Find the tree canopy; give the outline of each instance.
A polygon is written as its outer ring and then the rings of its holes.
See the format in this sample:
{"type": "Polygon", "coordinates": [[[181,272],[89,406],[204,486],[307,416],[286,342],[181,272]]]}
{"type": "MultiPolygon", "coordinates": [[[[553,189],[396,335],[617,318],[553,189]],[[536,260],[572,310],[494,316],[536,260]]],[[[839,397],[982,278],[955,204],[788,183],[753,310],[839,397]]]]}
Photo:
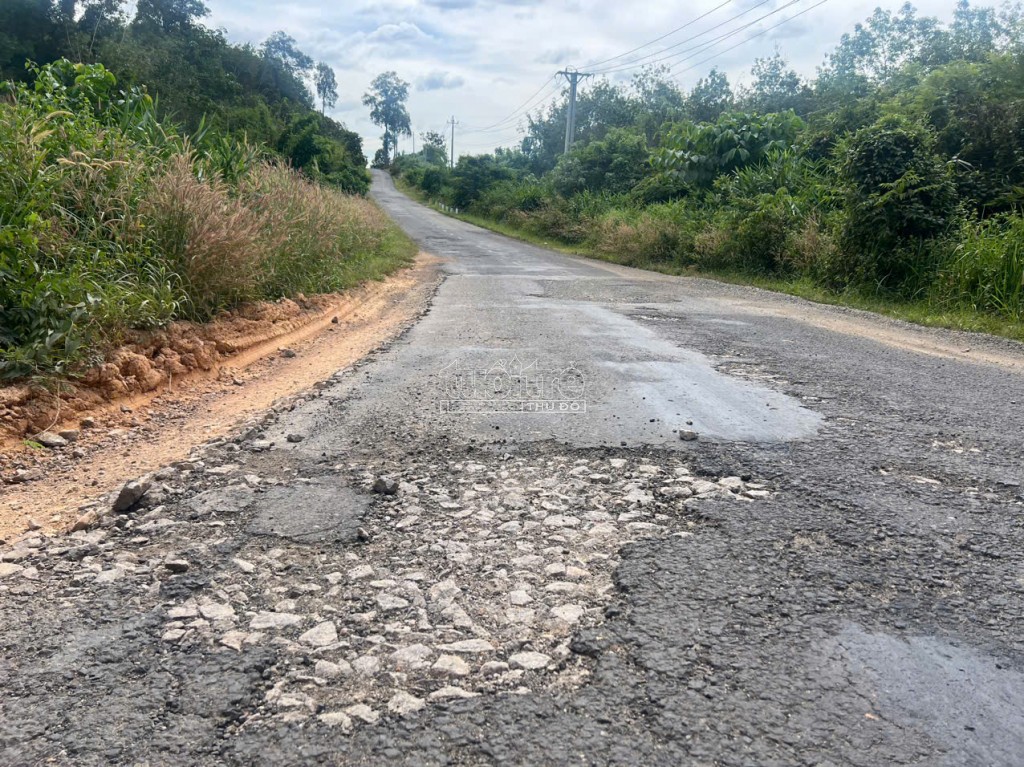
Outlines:
{"type": "Polygon", "coordinates": [[[391,153],[401,135],[412,136],[410,116],[406,107],[410,84],[400,78],[395,71],[388,71],[378,75],[371,83],[370,88],[364,95],[362,101],[364,105],[370,108],[370,117],[373,122],[384,129],[382,150],[384,165],[388,164],[391,153]]]}
{"type": "Polygon", "coordinates": [[[209,11],[202,0],[141,0],[133,7],[121,0],[4,0],[0,2],[0,78],[25,81],[33,76],[26,68],[26,61],[46,64],[64,58],[85,63],[103,63],[124,87],[145,87],[157,102],[159,119],[173,121],[189,132],[205,127],[267,146],[307,172],[345,184],[352,191],[366,190],[368,182],[360,137],[324,114],[338,99],[335,75],[325,63],[314,69],[314,61],[284,32],[274,32],[260,46],[229,44],[223,32],[202,25],[209,11]]]}

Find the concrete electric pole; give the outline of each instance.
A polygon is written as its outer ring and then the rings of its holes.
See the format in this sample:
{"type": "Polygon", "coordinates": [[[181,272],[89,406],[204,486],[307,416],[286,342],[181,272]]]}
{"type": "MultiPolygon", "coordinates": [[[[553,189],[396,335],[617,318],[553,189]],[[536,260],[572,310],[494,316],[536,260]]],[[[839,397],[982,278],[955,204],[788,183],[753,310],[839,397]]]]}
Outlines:
{"type": "Polygon", "coordinates": [[[583,73],[576,71],[570,71],[564,70],[557,73],[566,78],[570,84],[569,105],[568,103],[565,145],[564,153],[568,154],[572,147],[574,141],[576,118],[576,105],[578,85],[580,80],[592,76],[590,73],[583,73]]]}
{"type": "Polygon", "coordinates": [[[454,169],[454,157],[455,135],[455,126],[458,124],[453,115],[447,125],[451,126],[450,158],[450,166],[454,169]]]}

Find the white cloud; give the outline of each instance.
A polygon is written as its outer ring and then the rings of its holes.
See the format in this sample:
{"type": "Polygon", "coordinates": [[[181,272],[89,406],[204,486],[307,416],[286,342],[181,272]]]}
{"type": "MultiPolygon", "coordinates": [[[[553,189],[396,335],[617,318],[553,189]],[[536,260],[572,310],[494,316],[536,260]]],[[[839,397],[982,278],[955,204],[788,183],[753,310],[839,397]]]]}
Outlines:
{"type": "MultiPolygon", "coordinates": [[[[480,151],[516,141],[514,127],[484,134],[460,134],[461,130],[498,123],[533,94],[557,93],[559,87],[551,78],[557,68],[585,65],[621,54],[658,37],[716,7],[722,0],[695,0],[686,4],[661,0],[640,4],[609,0],[430,0],[352,0],[337,5],[316,0],[207,0],[211,12],[210,25],[226,28],[232,41],[258,43],[280,28],[293,36],[306,53],[335,67],[342,99],[333,115],[363,135],[370,156],[379,144],[380,129],[371,124],[359,100],[375,75],[389,69],[414,85],[408,104],[415,131],[440,130],[453,113],[462,123],[456,134],[456,149],[480,151]]],[[[775,0],[752,10],[740,20],[660,55],[656,52],[717,25],[756,5],[759,0],[738,0],[703,20],[625,59],[681,54],[667,61],[682,87],[689,88],[714,65],[720,67],[734,83],[746,78],[754,58],[771,54],[777,44],[796,70],[809,77],[843,34],[868,17],[877,5],[896,12],[905,0],[834,0],[750,42],[742,42],[750,35],[814,4],[815,0],[802,0],[746,31],[705,50],[690,49],[789,2],[775,0]],[[735,50],[722,52],[741,42],[735,50]]],[[[957,0],[917,0],[919,13],[949,20],[957,0]]],[[[632,70],[608,75],[628,80],[632,70]]]]}
{"type": "Polygon", "coordinates": [[[433,71],[415,80],[416,88],[421,91],[452,90],[462,87],[465,83],[464,77],[448,72],[440,71],[433,71]]]}

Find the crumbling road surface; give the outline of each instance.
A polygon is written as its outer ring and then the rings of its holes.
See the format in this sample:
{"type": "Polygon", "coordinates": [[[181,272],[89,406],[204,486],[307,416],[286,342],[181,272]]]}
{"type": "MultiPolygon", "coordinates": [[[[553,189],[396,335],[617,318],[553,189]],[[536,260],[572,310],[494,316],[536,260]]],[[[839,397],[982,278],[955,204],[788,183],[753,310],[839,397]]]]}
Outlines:
{"type": "Polygon", "coordinates": [[[69,536],[26,538],[5,549],[0,567],[0,761],[4,764],[223,764],[1020,765],[1024,759],[1024,351],[1010,342],[918,328],[744,288],[662,276],[562,256],[475,229],[410,202],[378,175],[374,194],[425,249],[443,258],[445,278],[423,318],[390,347],[268,414],[264,419],[106,500],[94,524],[69,536]]]}

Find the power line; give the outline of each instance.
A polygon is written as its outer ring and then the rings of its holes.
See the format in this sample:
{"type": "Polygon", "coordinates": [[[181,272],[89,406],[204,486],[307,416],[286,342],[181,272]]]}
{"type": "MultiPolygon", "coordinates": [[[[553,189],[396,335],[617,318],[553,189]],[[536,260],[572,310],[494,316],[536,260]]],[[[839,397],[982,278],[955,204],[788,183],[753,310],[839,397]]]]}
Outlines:
{"type": "MultiPolygon", "coordinates": [[[[756,19],[708,41],[699,44],[693,47],[647,62],[644,66],[664,62],[669,60],[680,61],[685,61],[706,51],[718,44],[736,35],[766,19],[802,2],[802,0],[790,0],[786,4],[756,19]]],[[[609,74],[635,68],[640,65],[630,65],[616,69],[606,70],[601,74],[609,74]]]]}
{"type": "MultiPolygon", "coordinates": [[[[663,59],[647,60],[676,49],[688,43],[703,37],[714,31],[727,26],[737,20],[772,1],[773,0],[759,0],[755,4],[743,11],[703,31],[686,38],[672,45],[634,59],[624,64],[618,64],[613,67],[606,67],[598,71],[602,74],[615,72],[644,65],[656,63],[663,59]]],[[[756,23],[759,19],[751,23],[756,23]]]]}
{"type": "Polygon", "coordinates": [[[532,102],[541,92],[548,88],[549,84],[556,79],[557,75],[552,75],[525,101],[517,107],[506,117],[491,125],[467,131],[465,133],[472,133],[488,131],[503,125],[516,117],[522,109],[532,102]]]}
{"type": "Polygon", "coordinates": [[[683,69],[672,73],[676,75],[690,71],[724,54],[741,47],[747,43],[774,30],[819,7],[830,1],[828,0],[820,0],[817,3],[772,26],[758,32],[738,43],[714,54],[683,69]]]}
{"type": "Polygon", "coordinates": [[[533,100],[533,104],[525,109],[521,108],[515,113],[505,120],[491,127],[468,130],[463,132],[470,133],[486,133],[501,132],[508,129],[516,119],[526,115],[533,106],[538,106],[552,96],[559,92],[561,86],[558,84],[551,88],[539,98],[533,100]]]}
{"type": "MultiPolygon", "coordinates": [[[[541,85],[541,87],[503,119],[484,127],[464,130],[463,134],[490,132],[496,132],[504,129],[506,125],[526,112],[535,102],[539,103],[560,90],[557,81],[553,89],[548,88],[552,80],[556,80],[560,73],[556,73],[541,85]],[[547,89],[549,90],[538,100],[538,95],[547,89]]],[[[709,11],[662,36],[617,56],[597,62],[594,66],[620,59],[670,36],[698,22],[729,4],[733,0],[727,0],[709,11]]],[[[704,35],[748,13],[772,0],[759,0],[759,2],[742,13],[694,37],[689,38],[672,47],[676,47],[688,41],[704,35]]],[[[650,55],[656,55],[672,48],[667,48],[650,55]]]]}
{"type": "Polygon", "coordinates": [[[687,28],[709,16],[733,2],[733,0],[726,0],[726,1],[708,11],[700,16],[682,25],[659,37],[645,43],[621,54],[599,61],[588,64],[583,68],[587,69],[592,69],[615,60],[623,58],[663,40],[680,31],[687,28]]]}
{"type": "MultiPolygon", "coordinates": [[[[682,51],[647,62],[648,65],[671,59],[685,61],[708,51],[719,43],[736,35],[760,22],[797,4],[803,0],[792,0],[776,9],[750,22],[710,40],[682,51]]],[[[716,58],[739,48],[747,43],[783,26],[829,2],[829,0],[820,0],[807,8],[789,17],[746,38],[738,43],[704,58],[674,73],[678,75],[696,68],[716,58]]],[[[485,128],[475,129],[463,133],[481,133],[490,132],[502,134],[497,140],[500,144],[509,130],[508,126],[501,127],[519,114],[522,109],[536,100],[537,96],[549,86],[550,78],[540,89],[503,120],[485,128]]],[[[609,74],[614,72],[623,71],[644,65],[644,60],[678,47],[687,41],[682,42],[643,57],[630,64],[600,71],[596,74],[609,74]]],[[[769,1],[764,0],[745,12],[688,39],[696,39],[737,19],[769,1]]],[[[648,43],[622,55],[622,57],[652,44],[648,43]]],[[[561,75],[569,77],[573,72],[558,72],[552,79],[561,75]]],[[[559,89],[557,82],[555,88],[544,95],[542,100],[559,89]]],[[[570,137],[572,128],[567,120],[567,141],[570,137]]],[[[516,127],[513,135],[517,137],[522,131],[516,127]]],[[[470,145],[471,147],[483,146],[485,142],[470,145]]],[[[707,15],[715,11],[709,11],[707,15]]],[[[701,17],[693,21],[699,21],[701,17]]],[[[715,10],[723,6],[718,6],[715,10]]]]}

